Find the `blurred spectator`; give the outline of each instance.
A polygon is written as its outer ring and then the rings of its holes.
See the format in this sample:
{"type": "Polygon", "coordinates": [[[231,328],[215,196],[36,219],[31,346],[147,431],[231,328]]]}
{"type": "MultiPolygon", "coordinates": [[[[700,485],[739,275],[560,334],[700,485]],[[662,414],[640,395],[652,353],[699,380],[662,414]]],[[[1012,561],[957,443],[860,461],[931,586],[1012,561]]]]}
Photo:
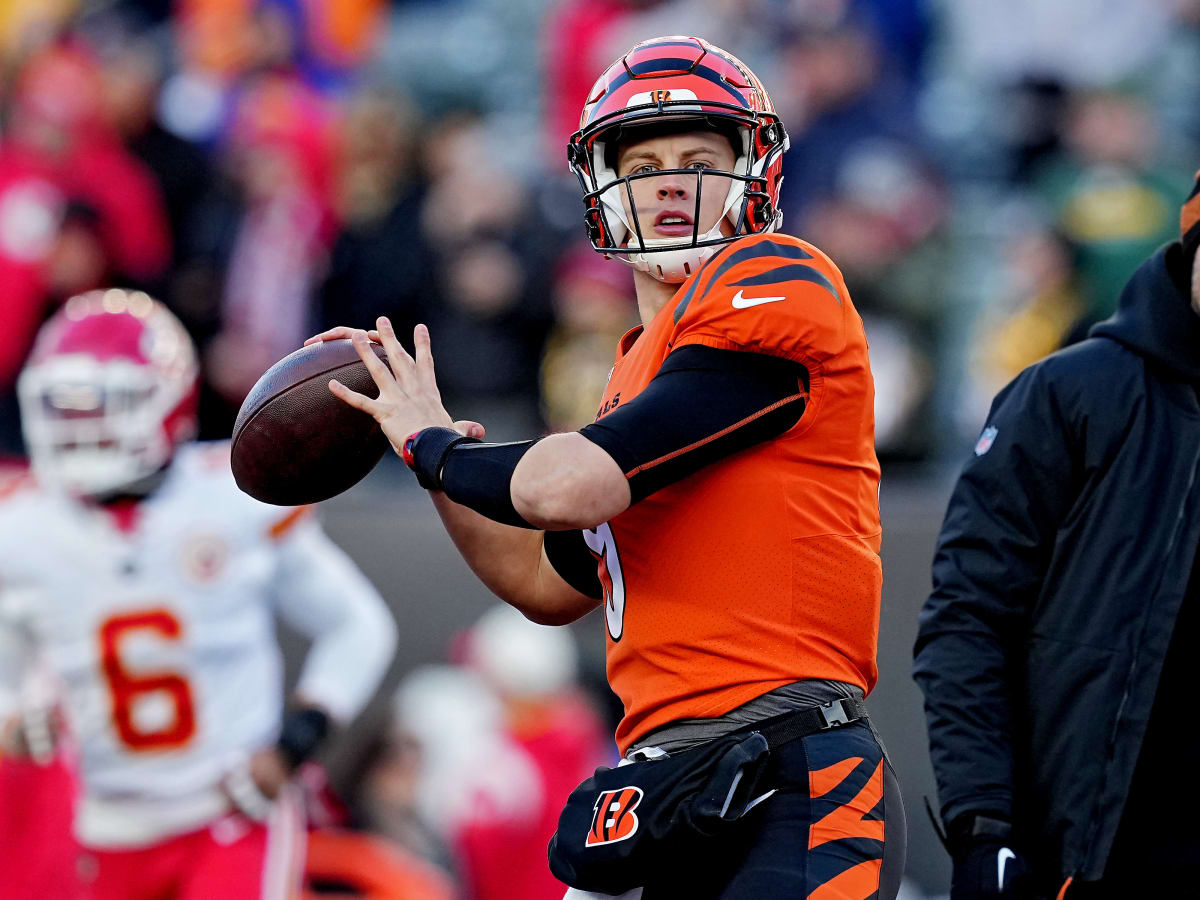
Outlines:
{"type": "Polygon", "coordinates": [[[414,325],[428,320],[437,298],[433,281],[432,252],[421,229],[420,214],[425,190],[414,174],[414,113],[404,98],[393,93],[371,88],[352,97],[346,109],[334,189],[334,203],[343,228],[332,248],[328,274],[320,290],[320,329],[346,323],[371,328],[378,316],[387,315],[400,336],[411,335],[414,325]]]}
{"type": "Polygon", "coordinates": [[[1015,235],[1004,249],[1003,287],[981,316],[971,347],[970,381],[963,395],[962,420],[976,427],[983,421],[995,394],[1025,368],[1087,331],[1081,324],[1087,309],[1076,271],[1076,249],[1063,234],[1044,228],[1032,228],[1015,235]]]}
{"type": "Polygon", "coordinates": [[[296,775],[304,793],[308,831],[305,846],[304,882],[300,900],[329,900],[335,898],[366,900],[458,900],[451,881],[443,872],[411,852],[382,836],[351,828],[348,808],[332,790],[323,766],[310,760],[296,775]]]}
{"type": "Polygon", "coordinates": [[[1135,74],[1153,59],[1164,43],[1175,0],[1109,0],[1101,5],[1087,0],[1013,0],[1002,5],[985,0],[955,0],[941,5],[941,16],[948,35],[947,49],[952,56],[951,64],[975,78],[1010,84],[1029,76],[1060,81],[1072,86],[1106,85],[1135,74]]]}
{"type": "Polygon", "coordinates": [[[1176,233],[1176,199],[1188,192],[1186,169],[1163,158],[1157,125],[1144,99],[1127,91],[1106,90],[1081,93],[1071,99],[1063,125],[1062,150],[1045,162],[1034,183],[1055,212],[1060,230],[1078,247],[1078,266],[1086,304],[1085,313],[1093,323],[1113,313],[1123,282],[1140,261],[1176,233]]]}
{"type": "Polygon", "coordinates": [[[164,214],[162,198],[149,171],[123,149],[118,136],[101,115],[99,73],[89,54],[78,46],[58,45],[37,54],[20,72],[7,111],[5,160],[55,181],[67,194],[88,202],[96,211],[116,268],[139,287],[153,286],[169,262],[169,231],[164,214]]]}
{"type": "Polygon", "coordinates": [[[494,440],[541,430],[536,395],[537,368],[551,320],[543,272],[551,263],[553,247],[547,246],[548,231],[540,225],[523,184],[494,164],[486,150],[496,139],[479,119],[462,115],[432,126],[425,157],[432,181],[421,212],[422,231],[432,251],[440,300],[429,321],[432,338],[439,351],[438,384],[449,408],[461,416],[483,421],[494,440]]]}
{"type": "Polygon", "coordinates": [[[81,202],[68,202],[60,226],[43,265],[43,284],[52,307],[56,307],[70,296],[100,287],[106,283],[120,283],[123,279],[113,273],[113,255],[106,243],[100,215],[93,207],[81,202]]]}
{"type": "Polygon", "coordinates": [[[486,808],[478,808],[460,825],[458,840],[467,888],[473,900],[506,900],[516,896],[532,900],[560,900],[563,888],[546,867],[546,848],[568,794],[601,763],[612,763],[613,749],[597,713],[579,692],[577,651],[572,633],[567,629],[533,624],[510,605],[495,606],[467,632],[465,664],[479,675],[502,703],[505,733],[532,764],[536,780],[535,802],[512,818],[493,817],[486,808]]]}
{"type": "Polygon", "coordinates": [[[945,286],[950,248],[945,234],[948,210],[946,188],[936,173],[904,144],[881,139],[859,141],[846,149],[827,197],[814,204],[797,231],[837,261],[866,324],[876,388],[876,450],[883,462],[920,459],[932,450],[935,434],[928,426],[934,365],[944,340],[945,286]]]}
{"type": "Polygon", "coordinates": [[[567,141],[579,126],[580,112],[598,73],[604,69],[619,50],[613,52],[613,37],[636,9],[649,4],[628,0],[561,0],[544,18],[542,28],[542,70],[545,74],[546,98],[546,156],[548,165],[561,166],[567,141]]]}
{"type": "Polygon", "coordinates": [[[378,34],[386,4],[383,0],[339,0],[335,2],[305,2],[298,0],[183,0],[175,5],[177,26],[189,65],[227,83],[240,75],[294,65],[305,81],[316,88],[339,85],[346,75],[365,62],[378,34]]]}
{"type": "Polygon", "coordinates": [[[227,402],[229,425],[249,388],[271,364],[299,347],[315,326],[314,293],[324,269],[325,254],[335,230],[331,199],[331,153],[330,114],[323,101],[296,80],[284,75],[267,75],[250,84],[241,99],[231,129],[227,153],[244,205],[232,250],[222,301],[221,328],[206,349],[206,379],[227,402]]]}
{"type": "Polygon", "coordinates": [[[368,795],[377,828],[403,823],[396,839],[428,829],[438,835],[451,852],[468,900],[560,900],[565,888],[551,876],[546,865],[546,847],[565,799],[577,783],[616,753],[596,713],[577,688],[577,652],[570,631],[532,624],[509,606],[492,608],[464,637],[462,667],[433,667],[416,671],[403,682],[396,696],[393,744],[406,749],[387,758],[367,775],[368,795]]]}
{"type": "Polygon", "coordinates": [[[7,64],[11,60],[20,60],[34,49],[45,44],[59,32],[66,21],[75,14],[80,4],[77,0],[39,0],[39,2],[0,2],[0,62],[7,64]]]}
{"type": "Polygon", "coordinates": [[[35,53],[18,72],[5,108],[4,142],[0,146],[0,311],[6,326],[0,345],[0,453],[18,453],[21,447],[13,384],[39,324],[74,286],[91,286],[103,277],[124,285],[155,288],[169,263],[169,230],[162,199],[151,173],[122,147],[117,135],[100,113],[98,72],[88,52],[77,45],[51,45],[35,53]]]}
{"type": "Polygon", "coordinates": [[[624,333],[637,324],[637,310],[629,271],[610,264],[584,243],[565,254],[555,273],[552,292],[555,326],[548,340],[541,370],[542,412],[550,431],[571,431],[591,422],[596,418],[597,404],[614,364],[613,348],[624,333]]]}
{"type": "Polygon", "coordinates": [[[123,35],[104,48],[102,69],[101,93],[104,115],[130,152],[143,162],[155,178],[166,206],[173,241],[172,266],[177,269],[188,264],[196,239],[197,220],[210,192],[215,173],[207,155],[199,148],[164,129],[155,116],[158,91],[164,76],[164,65],[158,45],[148,37],[132,38],[123,35]]]}
{"type": "MultiPolygon", "coordinates": [[[[815,204],[835,189],[843,158],[860,144],[884,140],[913,145],[919,142],[910,90],[903,80],[890,74],[879,40],[868,19],[848,8],[828,22],[812,16],[797,20],[793,39],[781,47],[777,77],[791,87],[780,94],[779,111],[791,138],[791,152],[784,157],[783,201],[790,221],[804,220],[815,204]]],[[[802,228],[797,234],[807,237],[802,228]]]]}
{"type": "MultiPolygon", "coordinates": [[[[222,288],[235,237],[240,207],[234,186],[205,150],[162,126],[159,116],[159,93],[166,74],[166,60],[158,35],[132,34],[126,24],[112,23],[100,32],[104,113],[131,153],[140,159],[154,175],[164,199],[172,234],[171,263],[162,288],[162,300],[181,320],[203,354],[221,327],[222,288]]],[[[206,381],[202,389],[200,408],[200,434],[203,439],[228,437],[228,403],[206,381]]]]}

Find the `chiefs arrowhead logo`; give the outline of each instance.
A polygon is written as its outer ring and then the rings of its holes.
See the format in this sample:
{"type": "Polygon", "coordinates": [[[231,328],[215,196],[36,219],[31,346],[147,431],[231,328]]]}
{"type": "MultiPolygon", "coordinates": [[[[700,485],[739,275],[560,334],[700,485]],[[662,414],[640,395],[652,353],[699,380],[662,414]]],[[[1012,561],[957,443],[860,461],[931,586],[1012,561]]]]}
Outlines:
{"type": "Polygon", "coordinates": [[[643,791],[634,785],[620,789],[607,791],[600,794],[595,803],[593,821],[586,842],[586,846],[595,846],[613,843],[630,838],[638,829],[638,818],[633,811],[643,798],[643,791]]]}

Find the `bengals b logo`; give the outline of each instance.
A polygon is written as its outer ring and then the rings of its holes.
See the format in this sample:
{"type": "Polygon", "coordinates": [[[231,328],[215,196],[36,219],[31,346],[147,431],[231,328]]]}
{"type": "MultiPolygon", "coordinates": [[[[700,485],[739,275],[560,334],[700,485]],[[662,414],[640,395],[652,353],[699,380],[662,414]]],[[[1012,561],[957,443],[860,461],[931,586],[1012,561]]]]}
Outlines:
{"type": "Polygon", "coordinates": [[[634,785],[625,788],[603,792],[596,800],[592,824],[586,842],[586,847],[612,843],[627,839],[636,832],[639,820],[633,811],[643,798],[643,791],[634,785]]]}
{"type": "Polygon", "coordinates": [[[670,90],[656,90],[649,92],[652,103],[663,103],[669,101],[671,98],[671,94],[670,90]]]}

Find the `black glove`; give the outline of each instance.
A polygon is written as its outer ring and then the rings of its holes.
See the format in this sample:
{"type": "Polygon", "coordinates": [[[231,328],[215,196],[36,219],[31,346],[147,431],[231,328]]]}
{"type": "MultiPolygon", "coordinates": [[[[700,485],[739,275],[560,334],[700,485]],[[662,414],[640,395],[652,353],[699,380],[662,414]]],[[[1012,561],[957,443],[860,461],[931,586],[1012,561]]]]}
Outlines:
{"type": "Polygon", "coordinates": [[[953,870],[950,900],[982,900],[986,898],[1008,898],[1023,900],[1031,896],[1030,870],[1022,855],[1013,848],[1011,840],[1012,825],[1005,819],[985,814],[972,814],[955,823],[950,830],[950,845],[953,856],[953,870]]]}

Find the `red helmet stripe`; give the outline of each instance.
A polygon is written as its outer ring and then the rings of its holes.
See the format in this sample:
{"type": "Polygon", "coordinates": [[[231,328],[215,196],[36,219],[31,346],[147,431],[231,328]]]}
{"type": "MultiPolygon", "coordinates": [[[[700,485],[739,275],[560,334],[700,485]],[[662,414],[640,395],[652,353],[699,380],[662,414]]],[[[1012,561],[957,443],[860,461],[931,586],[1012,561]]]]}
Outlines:
{"type": "MultiPolygon", "coordinates": [[[[588,121],[594,121],[602,115],[615,111],[623,106],[610,102],[615,99],[627,100],[630,96],[647,90],[646,81],[661,77],[671,77],[673,88],[692,88],[698,97],[697,103],[702,106],[705,100],[714,100],[711,84],[721,89],[727,96],[721,98],[721,102],[730,102],[747,109],[752,109],[744,93],[732,87],[713,69],[701,65],[692,72],[678,73],[659,73],[638,77],[623,73],[617,76],[593,108],[593,114],[588,121]]],[[[646,62],[643,67],[652,65],[646,62]]]]}

